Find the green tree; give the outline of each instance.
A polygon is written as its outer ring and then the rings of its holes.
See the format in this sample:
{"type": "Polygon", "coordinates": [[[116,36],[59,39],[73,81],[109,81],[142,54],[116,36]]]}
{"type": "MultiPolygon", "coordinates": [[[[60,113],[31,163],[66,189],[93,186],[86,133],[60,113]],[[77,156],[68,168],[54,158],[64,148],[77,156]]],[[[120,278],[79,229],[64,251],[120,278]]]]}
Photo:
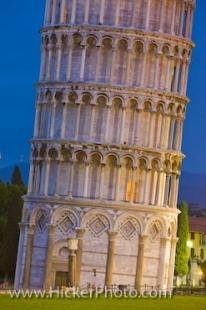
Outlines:
{"type": "Polygon", "coordinates": [[[203,273],[203,280],[206,286],[206,260],[204,261],[200,264],[201,269],[203,273]]]}
{"type": "Polygon", "coordinates": [[[7,213],[5,229],[5,233],[3,243],[3,260],[2,258],[3,264],[4,274],[7,278],[12,279],[14,278],[15,272],[18,245],[19,235],[19,223],[21,219],[21,216],[23,204],[22,194],[23,195],[25,194],[25,190],[22,186],[12,185],[8,185],[8,193],[9,197],[8,198],[7,213]]]}
{"type": "Polygon", "coordinates": [[[184,202],[183,201],[179,207],[179,209],[181,212],[178,217],[178,231],[177,233],[179,240],[177,244],[176,254],[175,269],[175,274],[178,276],[183,276],[187,274],[188,272],[188,257],[187,242],[189,235],[189,228],[188,209],[188,205],[184,202]]]}
{"type": "Polygon", "coordinates": [[[11,180],[11,184],[14,185],[24,186],[24,183],[22,178],[21,171],[19,167],[20,166],[15,166],[12,174],[11,180]]]}

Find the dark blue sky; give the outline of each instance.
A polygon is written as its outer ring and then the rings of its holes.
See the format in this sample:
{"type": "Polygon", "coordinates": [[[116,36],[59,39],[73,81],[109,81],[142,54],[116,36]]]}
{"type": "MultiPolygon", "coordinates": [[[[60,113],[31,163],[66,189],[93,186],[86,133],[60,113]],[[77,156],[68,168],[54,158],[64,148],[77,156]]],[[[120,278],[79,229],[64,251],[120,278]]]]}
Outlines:
{"type": "MultiPolygon", "coordinates": [[[[38,33],[43,21],[44,9],[44,0],[13,0],[11,1],[1,1],[0,20],[0,36],[1,40],[0,57],[0,151],[2,154],[2,160],[0,160],[0,167],[19,162],[21,158],[28,161],[29,153],[29,140],[32,136],[34,115],[35,93],[35,84],[38,78],[40,55],[40,37],[38,33]]],[[[184,170],[195,172],[206,172],[206,102],[205,98],[206,82],[206,0],[197,0],[197,8],[194,21],[193,39],[196,45],[194,50],[190,73],[188,89],[188,94],[191,100],[187,113],[187,117],[184,128],[183,150],[186,155],[184,163],[184,170]]]]}

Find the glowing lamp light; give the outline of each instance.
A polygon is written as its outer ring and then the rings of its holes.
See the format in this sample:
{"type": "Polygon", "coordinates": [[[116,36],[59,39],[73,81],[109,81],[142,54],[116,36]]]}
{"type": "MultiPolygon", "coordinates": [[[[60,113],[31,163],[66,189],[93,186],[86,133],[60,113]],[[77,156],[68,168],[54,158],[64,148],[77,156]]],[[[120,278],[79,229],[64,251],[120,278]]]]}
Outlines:
{"type": "Polygon", "coordinates": [[[189,248],[193,248],[193,242],[190,240],[188,240],[187,243],[187,247],[189,248]]]}

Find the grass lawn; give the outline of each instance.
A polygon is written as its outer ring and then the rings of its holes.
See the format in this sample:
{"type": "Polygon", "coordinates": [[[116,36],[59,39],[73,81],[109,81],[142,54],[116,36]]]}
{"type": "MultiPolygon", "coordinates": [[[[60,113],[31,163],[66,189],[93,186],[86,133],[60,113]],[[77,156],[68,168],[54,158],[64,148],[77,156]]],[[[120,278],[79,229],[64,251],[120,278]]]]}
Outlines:
{"type": "Polygon", "coordinates": [[[53,310],[57,309],[66,310],[70,309],[75,310],[112,310],[116,309],[121,310],[135,310],[140,309],[151,310],[155,309],[162,310],[160,309],[169,310],[201,310],[206,309],[206,297],[186,297],[174,297],[170,299],[134,299],[136,300],[128,299],[106,299],[102,297],[98,299],[86,300],[80,299],[82,300],[52,299],[32,299],[28,300],[20,299],[12,299],[8,296],[0,296],[0,309],[5,310],[19,310],[17,309],[26,310],[38,310],[36,309],[45,310],[53,310]]]}

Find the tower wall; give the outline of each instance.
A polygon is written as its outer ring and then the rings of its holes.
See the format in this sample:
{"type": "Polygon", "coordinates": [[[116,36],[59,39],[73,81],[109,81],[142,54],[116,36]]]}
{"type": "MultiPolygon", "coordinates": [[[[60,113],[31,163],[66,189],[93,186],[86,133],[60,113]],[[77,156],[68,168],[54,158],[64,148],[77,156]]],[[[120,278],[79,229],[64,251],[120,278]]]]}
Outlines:
{"type": "Polygon", "coordinates": [[[42,30],[41,66],[37,94],[35,129],[32,144],[31,167],[28,193],[25,200],[16,276],[16,286],[47,288],[65,280],[71,250],[68,245],[68,238],[76,238],[78,242],[76,273],[76,284],[82,286],[88,283],[99,285],[125,284],[140,288],[145,285],[171,289],[174,270],[177,220],[177,199],[179,179],[183,155],[181,151],[182,131],[188,99],[186,95],[187,79],[192,47],[191,34],[194,1],[156,0],[143,1],[123,0],[53,0],[47,1],[44,26],[42,30]]]}

